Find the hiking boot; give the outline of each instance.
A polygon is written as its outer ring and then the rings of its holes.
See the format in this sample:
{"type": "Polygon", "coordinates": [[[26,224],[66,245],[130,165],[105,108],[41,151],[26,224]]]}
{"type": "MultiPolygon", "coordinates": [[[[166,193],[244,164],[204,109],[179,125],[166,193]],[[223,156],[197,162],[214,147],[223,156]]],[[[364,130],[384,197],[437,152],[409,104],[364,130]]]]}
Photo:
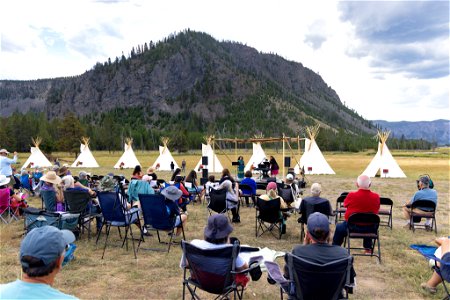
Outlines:
{"type": "Polygon", "coordinates": [[[437,292],[437,288],[436,287],[432,287],[428,286],[426,282],[425,282],[421,284],[422,289],[423,289],[431,294],[435,294],[437,292]]]}

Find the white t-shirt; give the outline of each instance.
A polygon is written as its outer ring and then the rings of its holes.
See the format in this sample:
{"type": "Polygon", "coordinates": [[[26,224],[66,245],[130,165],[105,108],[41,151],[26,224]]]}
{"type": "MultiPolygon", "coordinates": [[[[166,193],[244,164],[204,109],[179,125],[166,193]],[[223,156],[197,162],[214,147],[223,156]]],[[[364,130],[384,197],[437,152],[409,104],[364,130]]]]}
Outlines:
{"type": "MultiPolygon", "coordinates": [[[[213,244],[208,242],[204,240],[195,239],[190,242],[190,244],[204,250],[211,249],[220,249],[228,247],[232,247],[232,245],[230,244],[213,244]]],[[[240,268],[243,267],[246,262],[245,261],[241,256],[241,254],[239,254],[236,260],[236,268],[240,268]]],[[[184,255],[183,255],[180,263],[180,267],[184,267],[185,266],[184,261],[184,255]]]]}

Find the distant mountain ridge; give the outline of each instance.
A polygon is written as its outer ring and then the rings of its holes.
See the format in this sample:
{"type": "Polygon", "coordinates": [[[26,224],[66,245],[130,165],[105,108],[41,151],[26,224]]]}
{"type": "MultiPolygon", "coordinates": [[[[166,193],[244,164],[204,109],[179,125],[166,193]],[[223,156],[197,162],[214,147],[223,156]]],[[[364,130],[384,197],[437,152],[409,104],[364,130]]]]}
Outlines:
{"type": "Polygon", "coordinates": [[[8,116],[17,111],[22,113],[31,110],[45,112],[48,118],[61,118],[68,112],[74,112],[78,117],[87,117],[90,123],[99,124],[109,112],[120,115],[132,110],[133,117],[148,128],[164,131],[176,131],[182,128],[194,131],[228,135],[251,135],[263,132],[267,135],[297,134],[306,126],[319,122],[324,128],[358,134],[364,133],[373,134],[376,127],[353,110],[343,105],[336,92],[316,73],[296,62],[288,61],[278,55],[261,53],[255,49],[242,44],[228,41],[219,42],[208,34],[186,30],[155,44],[151,42],[132,49],[129,57],[117,57],[95,65],[93,69],[78,76],[28,81],[0,80],[0,116],[8,116]]]}
{"type": "Polygon", "coordinates": [[[445,145],[450,145],[450,120],[438,119],[440,120],[428,121],[422,121],[414,122],[406,121],[392,122],[381,120],[373,120],[372,122],[382,127],[382,128],[390,130],[393,136],[400,139],[403,135],[407,139],[422,139],[431,142],[436,143],[440,146],[445,145]]]}

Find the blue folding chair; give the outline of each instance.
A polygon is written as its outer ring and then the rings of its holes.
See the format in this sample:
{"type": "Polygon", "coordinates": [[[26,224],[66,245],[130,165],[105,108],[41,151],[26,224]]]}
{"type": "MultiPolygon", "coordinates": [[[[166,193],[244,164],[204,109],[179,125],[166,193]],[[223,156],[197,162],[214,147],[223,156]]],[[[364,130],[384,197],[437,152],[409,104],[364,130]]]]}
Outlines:
{"type": "MultiPolygon", "coordinates": [[[[157,233],[159,243],[166,243],[161,240],[159,231],[168,232],[170,239],[168,243],[168,247],[167,251],[169,253],[173,238],[174,234],[175,236],[176,222],[177,218],[180,218],[179,214],[170,216],[167,206],[171,205],[175,206],[179,210],[175,202],[168,200],[161,194],[138,194],[141,206],[144,222],[141,232],[142,236],[138,245],[138,252],[142,241],[144,241],[143,236],[144,226],[149,230],[155,230],[157,233]],[[168,203],[165,201],[170,201],[173,203],[168,203]]],[[[183,239],[185,239],[185,235],[181,219],[179,226],[181,226],[183,239]]],[[[150,249],[153,250],[160,250],[158,249],[150,249]]]]}
{"type": "Polygon", "coordinates": [[[426,258],[431,259],[435,261],[435,265],[433,267],[434,271],[441,277],[443,286],[447,295],[444,299],[450,299],[450,294],[445,282],[450,282],[450,264],[450,260],[443,260],[435,256],[434,254],[437,248],[438,247],[418,244],[413,244],[409,247],[416,250],[426,258]],[[449,270],[446,272],[442,272],[442,268],[449,270]],[[440,266],[437,263],[439,262],[440,266]]]}
{"type": "Polygon", "coordinates": [[[102,229],[106,224],[106,235],[104,248],[102,258],[103,259],[107,245],[107,243],[110,232],[112,226],[119,228],[119,236],[120,234],[120,227],[125,227],[125,235],[122,244],[122,248],[126,244],[126,248],[128,252],[128,232],[130,233],[135,260],[137,258],[132,229],[132,225],[136,223],[140,228],[139,211],[138,207],[127,210],[125,204],[120,198],[119,193],[113,192],[99,192],[97,195],[102,211],[103,219],[102,228],[99,230],[96,243],[98,242],[102,229]]]}

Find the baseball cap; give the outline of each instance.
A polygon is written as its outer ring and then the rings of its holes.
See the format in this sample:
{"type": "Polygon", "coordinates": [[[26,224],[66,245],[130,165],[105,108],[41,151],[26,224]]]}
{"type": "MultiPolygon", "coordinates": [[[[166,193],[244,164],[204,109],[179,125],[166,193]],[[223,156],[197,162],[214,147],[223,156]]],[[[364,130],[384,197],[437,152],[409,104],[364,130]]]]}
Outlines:
{"type": "Polygon", "coordinates": [[[286,180],[288,180],[292,181],[294,178],[294,176],[290,173],[286,175],[286,180]]]}
{"type": "Polygon", "coordinates": [[[43,226],[31,230],[21,242],[20,253],[21,266],[28,267],[28,263],[21,260],[25,256],[30,256],[42,261],[45,266],[53,262],[61,256],[67,245],[75,240],[74,234],[68,230],[60,230],[53,226],[43,226]]]}
{"type": "Polygon", "coordinates": [[[307,223],[307,227],[308,231],[311,236],[316,242],[320,242],[320,241],[316,234],[316,230],[319,230],[325,233],[329,234],[329,222],[327,217],[323,214],[319,212],[313,212],[308,218],[307,223]]]}

